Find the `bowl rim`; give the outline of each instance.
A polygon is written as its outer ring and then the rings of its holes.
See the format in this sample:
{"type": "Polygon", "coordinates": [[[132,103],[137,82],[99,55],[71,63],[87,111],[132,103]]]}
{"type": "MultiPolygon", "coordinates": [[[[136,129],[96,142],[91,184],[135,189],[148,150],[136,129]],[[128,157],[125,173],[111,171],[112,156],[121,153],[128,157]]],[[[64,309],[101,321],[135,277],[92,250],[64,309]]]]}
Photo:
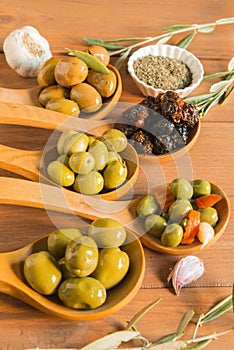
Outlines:
{"type": "MultiPolygon", "coordinates": [[[[150,235],[146,233],[139,238],[144,246],[158,252],[173,255],[187,255],[195,252],[197,253],[202,252],[219,240],[221,238],[225,231],[229,221],[231,211],[230,202],[225,192],[219,186],[214,184],[215,183],[210,182],[211,188],[211,193],[219,193],[222,197],[221,201],[217,203],[214,207],[220,206],[223,202],[227,209],[225,215],[221,221],[222,225],[218,233],[216,227],[214,227],[215,235],[213,239],[209,243],[204,246],[198,241],[194,242],[190,245],[180,245],[174,248],[172,247],[163,246],[159,241],[161,240],[150,237],[150,235]]],[[[219,220],[217,224],[219,226],[219,220]]],[[[165,185],[168,186],[169,184],[165,185]]]]}
{"type": "MultiPolygon", "coordinates": [[[[146,91],[151,92],[151,96],[155,96],[155,93],[159,94],[157,93],[168,91],[163,89],[157,88],[152,87],[154,86],[148,85],[137,77],[133,68],[133,63],[137,58],[141,58],[147,56],[150,54],[154,55],[149,51],[154,50],[160,52],[154,56],[161,56],[175,58],[171,53],[167,54],[163,53],[161,55],[160,51],[162,48],[170,50],[176,53],[186,54],[188,58],[192,59],[196,67],[196,73],[200,72],[199,73],[199,78],[195,81],[193,79],[190,85],[182,89],[172,90],[176,92],[182,97],[184,97],[187,95],[198,86],[201,82],[203,78],[204,74],[204,69],[202,64],[200,60],[191,52],[183,48],[174,45],[164,44],[153,44],[155,45],[150,45],[142,47],[139,49],[133,52],[133,54],[129,57],[127,65],[128,71],[138,87],[142,86],[146,91]]],[[[188,65],[185,61],[180,58],[177,58],[180,60],[188,65]]],[[[188,68],[191,69],[191,67],[188,68]]]]}

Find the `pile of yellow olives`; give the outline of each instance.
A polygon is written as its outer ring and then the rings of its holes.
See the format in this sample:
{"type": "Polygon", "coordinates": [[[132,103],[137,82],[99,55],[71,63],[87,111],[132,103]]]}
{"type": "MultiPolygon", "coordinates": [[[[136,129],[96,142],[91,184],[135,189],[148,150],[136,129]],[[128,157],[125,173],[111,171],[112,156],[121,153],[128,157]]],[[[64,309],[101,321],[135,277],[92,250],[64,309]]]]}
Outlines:
{"type": "Polygon", "coordinates": [[[77,192],[87,195],[94,195],[104,191],[111,191],[123,185],[127,178],[128,170],[126,163],[121,157],[121,153],[126,149],[128,143],[125,134],[117,129],[109,129],[104,132],[100,138],[96,138],[70,129],[63,132],[60,136],[57,142],[57,146],[58,158],[50,162],[47,167],[47,172],[50,179],[61,186],[70,187],[77,192]]]}
{"type": "Polygon", "coordinates": [[[47,109],[53,110],[59,112],[78,117],[81,111],[88,114],[98,111],[101,107],[105,99],[111,97],[115,91],[117,83],[117,78],[114,72],[106,67],[109,63],[109,55],[107,50],[99,46],[91,46],[88,52],[75,50],[71,52],[74,56],[54,57],[47,60],[39,70],[37,78],[38,83],[42,88],[38,98],[41,105],[47,109]]]}
{"type": "MultiPolygon", "coordinates": [[[[207,180],[197,179],[192,182],[182,178],[175,178],[168,186],[172,195],[172,200],[164,211],[157,201],[156,197],[150,193],[141,199],[136,208],[137,215],[143,222],[146,233],[155,239],[159,239],[162,245],[175,248],[181,244],[190,244],[183,241],[184,236],[186,229],[188,230],[188,223],[191,227],[189,228],[192,234],[193,229],[199,229],[199,225],[201,222],[205,222],[213,228],[215,226],[219,219],[217,210],[212,205],[205,208],[198,207],[195,200],[207,197],[211,194],[211,185],[207,180]],[[195,216],[194,222],[192,217],[189,223],[189,213],[195,216]]],[[[192,242],[194,237],[192,237],[191,242],[192,242]]]]}
{"type": "Polygon", "coordinates": [[[102,218],[92,222],[90,226],[79,229],[71,228],[57,229],[50,233],[47,240],[47,249],[33,253],[26,258],[24,262],[24,275],[29,285],[40,294],[45,295],[57,295],[60,301],[66,306],[75,309],[93,309],[102,305],[106,300],[108,290],[114,287],[121,282],[127,273],[130,265],[130,260],[128,254],[120,249],[126,239],[126,233],[125,229],[118,221],[108,218],[102,218]]]}

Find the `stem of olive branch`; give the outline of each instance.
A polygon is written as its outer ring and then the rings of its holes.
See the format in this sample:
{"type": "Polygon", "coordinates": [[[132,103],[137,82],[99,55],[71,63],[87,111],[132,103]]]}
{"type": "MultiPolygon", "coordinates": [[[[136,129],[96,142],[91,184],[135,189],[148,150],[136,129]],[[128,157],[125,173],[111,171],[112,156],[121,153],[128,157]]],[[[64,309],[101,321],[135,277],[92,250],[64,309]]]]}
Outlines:
{"type": "MultiPolygon", "coordinates": [[[[142,41],[127,47],[133,49],[137,47],[151,42],[156,40],[165,38],[172,35],[181,33],[189,31],[203,28],[208,27],[216,26],[217,25],[221,25],[225,24],[234,23],[234,17],[232,22],[230,19],[226,21],[224,20],[221,22],[213,22],[205,24],[195,24],[188,27],[176,30],[171,32],[158,35],[154,37],[146,37],[145,40],[142,41]]],[[[117,50],[110,53],[110,56],[120,54],[125,51],[126,51],[127,48],[124,48],[117,50]]]]}

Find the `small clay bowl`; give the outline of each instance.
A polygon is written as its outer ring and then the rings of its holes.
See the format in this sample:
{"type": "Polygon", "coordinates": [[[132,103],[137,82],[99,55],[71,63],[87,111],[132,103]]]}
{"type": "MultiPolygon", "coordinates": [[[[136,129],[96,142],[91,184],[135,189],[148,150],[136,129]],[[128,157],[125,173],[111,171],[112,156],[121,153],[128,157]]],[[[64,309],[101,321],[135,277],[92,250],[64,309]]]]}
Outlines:
{"type": "MultiPolygon", "coordinates": [[[[214,207],[217,211],[219,219],[215,227],[214,226],[215,235],[208,244],[204,245],[196,239],[193,243],[188,245],[183,245],[181,244],[175,248],[163,246],[160,239],[154,238],[149,234],[145,234],[140,237],[141,241],[143,245],[157,252],[175,255],[188,255],[195,252],[200,252],[208,248],[215,243],[221,238],[224,233],[226,228],[229,221],[230,215],[231,210],[229,201],[224,191],[219,187],[211,182],[211,192],[222,196],[222,198],[214,207]]],[[[171,197],[170,191],[168,191],[168,201],[170,201],[169,195],[171,197]]]]}

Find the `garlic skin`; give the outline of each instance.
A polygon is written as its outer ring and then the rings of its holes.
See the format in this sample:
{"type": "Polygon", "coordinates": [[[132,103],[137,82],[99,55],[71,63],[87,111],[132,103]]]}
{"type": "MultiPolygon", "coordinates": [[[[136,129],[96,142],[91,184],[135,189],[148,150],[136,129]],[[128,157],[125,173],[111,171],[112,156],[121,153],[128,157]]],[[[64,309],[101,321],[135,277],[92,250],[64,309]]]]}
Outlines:
{"type": "Polygon", "coordinates": [[[37,29],[31,26],[23,26],[22,28],[12,31],[5,39],[3,43],[3,50],[7,62],[10,67],[17,72],[20,76],[25,77],[36,77],[38,73],[39,69],[44,62],[49,59],[52,55],[48,41],[41,35],[37,29]]]}
{"type": "Polygon", "coordinates": [[[172,280],[172,284],[174,289],[177,296],[180,294],[181,288],[200,278],[203,274],[205,272],[204,265],[202,260],[195,256],[190,255],[181,259],[176,263],[168,277],[168,283],[171,279],[172,280]]]}

